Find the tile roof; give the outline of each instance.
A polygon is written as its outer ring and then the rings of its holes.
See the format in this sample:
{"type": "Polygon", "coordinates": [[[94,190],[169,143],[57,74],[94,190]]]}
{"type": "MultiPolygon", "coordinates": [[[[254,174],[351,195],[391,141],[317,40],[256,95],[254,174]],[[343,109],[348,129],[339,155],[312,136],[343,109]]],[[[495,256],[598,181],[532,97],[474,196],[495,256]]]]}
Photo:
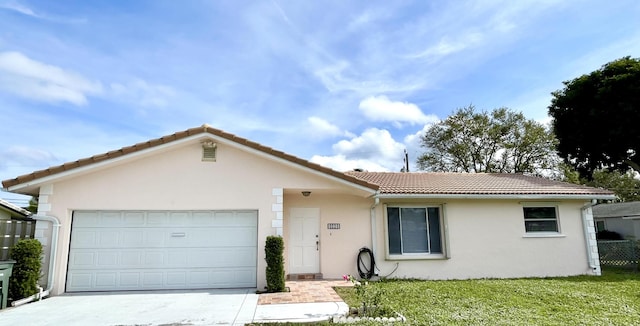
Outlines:
{"type": "Polygon", "coordinates": [[[377,185],[370,183],[365,180],[359,179],[331,169],[274,149],[249,140],[223,131],[212,127],[205,124],[205,125],[147,141],[105,153],[96,155],[31,173],[19,176],[15,178],[2,181],[3,187],[7,188],[64,172],[73,170],[82,167],[120,157],[143,150],[166,144],[198,134],[210,134],[239,144],[250,148],[288,161],[319,172],[374,190],[378,189],[377,185]]]}
{"type": "Polygon", "coordinates": [[[597,205],[592,208],[594,217],[623,217],[640,216],[640,201],[636,201],[632,202],[628,202],[607,204],[603,204],[597,205]]]}
{"type": "Polygon", "coordinates": [[[464,173],[411,173],[389,172],[360,172],[352,171],[347,174],[380,186],[379,193],[384,194],[444,195],[518,195],[570,195],[602,197],[613,197],[613,193],[607,190],[578,185],[520,174],[464,173]]]}
{"type": "Polygon", "coordinates": [[[105,153],[96,155],[2,181],[3,186],[7,188],[83,167],[121,157],[133,153],[155,147],[199,134],[209,134],[273,156],[345,181],[374,190],[379,190],[379,194],[440,195],[566,195],[589,196],[600,198],[613,198],[613,193],[607,190],[577,185],[519,174],[498,174],[430,173],[370,172],[359,172],[353,171],[342,173],[260,144],[206,125],[190,129],[105,153]]]}
{"type": "Polygon", "coordinates": [[[31,212],[25,209],[2,199],[0,199],[0,207],[4,207],[5,209],[13,211],[18,214],[23,215],[21,216],[26,217],[32,214],[31,212]]]}

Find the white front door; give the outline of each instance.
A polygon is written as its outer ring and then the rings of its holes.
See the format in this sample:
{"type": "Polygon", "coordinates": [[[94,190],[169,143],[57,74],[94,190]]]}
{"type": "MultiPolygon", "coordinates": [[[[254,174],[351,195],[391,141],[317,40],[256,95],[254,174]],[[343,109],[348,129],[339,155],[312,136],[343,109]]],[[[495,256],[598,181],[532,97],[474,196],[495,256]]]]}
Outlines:
{"type": "Polygon", "coordinates": [[[319,220],[320,212],[319,208],[291,208],[289,222],[289,248],[290,274],[311,273],[319,273],[319,250],[320,246],[319,229],[319,220]]]}

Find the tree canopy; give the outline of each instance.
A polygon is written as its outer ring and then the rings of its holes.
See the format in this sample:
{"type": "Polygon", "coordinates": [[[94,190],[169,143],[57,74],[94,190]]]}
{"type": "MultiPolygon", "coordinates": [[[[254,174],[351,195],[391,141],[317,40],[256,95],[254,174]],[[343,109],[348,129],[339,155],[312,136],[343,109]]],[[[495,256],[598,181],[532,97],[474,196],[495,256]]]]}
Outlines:
{"type": "Polygon", "coordinates": [[[552,126],[558,140],[557,148],[560,155],[584,177],[592,178],[594,171],[603,168],[625,172],[630,168],[640,173],[640,133],[638,129],[640,125],[640,58],[625,57],[606,64],[597,70],[564,83],[564,88],[552,93],[553,97],[548,113],[553,117],[552,126]]]}
{"type": "Polygon", "coordinates": [[[437,172],[489,172],[518,173],[523,172],[541,174],[546,170],[554,168],[558,160],[555,150],[556,141],[554,135],[543,125],[533,120],[526,119],[522,113],[505,108],[497,108],[490,113],[484,112],[476,112],[475,107],[471,106],[457,110],[446,119],[431,126],[421,138],[421,144],[425,151],[418,159],[418,167],[423,170],[437,172]]]}

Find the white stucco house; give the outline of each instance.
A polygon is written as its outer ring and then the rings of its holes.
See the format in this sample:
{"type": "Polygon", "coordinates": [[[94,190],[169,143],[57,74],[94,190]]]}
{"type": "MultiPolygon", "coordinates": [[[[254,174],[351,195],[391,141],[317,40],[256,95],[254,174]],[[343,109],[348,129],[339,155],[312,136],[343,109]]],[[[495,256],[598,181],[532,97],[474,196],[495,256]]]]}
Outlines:
{"type": "Polygon", "coordinates": [[[628,202],[604,204],[600,204],[593,207],[593,213],[597,231],[604,231],[604,230],[616,232],[626,239],[640,240],[640,201],[634,201],[632,202],[628,202]]]}
{"type": "Polygon", "coordinates": [[[138,144],[3,181],[3,186],[11,192],[39,196],[37,237],[46,245],[49,287],[53,296],[64,292],[247,287],[261,289],[266,285],[265,274],[264,245],[267,235],[282,235],[285,242],[285,266],[287,275],[316,275],[331,279],[356,273],[356,257],[361,247],[372,248],[380,276],[433,279],[498,278],[600,274],[591,205],[592,200],[615,198],[609,191],[517,174],[486,174],[338,172],[205,125],[138,144]]]}
{"type": "Polygon", "coordinates": [[[9,220],[13,218],[21,218],[19,219],[27,218],[32,213],[25,209],[7,201],[0,199],[0,220],[9,220]]]}

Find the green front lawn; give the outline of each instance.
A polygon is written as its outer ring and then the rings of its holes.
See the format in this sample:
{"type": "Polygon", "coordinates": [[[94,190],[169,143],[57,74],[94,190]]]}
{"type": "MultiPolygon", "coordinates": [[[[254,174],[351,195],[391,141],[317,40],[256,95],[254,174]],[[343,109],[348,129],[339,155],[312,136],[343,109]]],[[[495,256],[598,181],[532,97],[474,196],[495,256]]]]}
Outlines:
{"type": "MultiPolygon", "coordinates": [[[[404,315],[410,325],[640,325],[640,274],[622,270],[605,270],[602,277],[582,276],[561,278],[499,279],[453,281],[431,281],[391,280],[369,284],[369,286],[382,287],[386,293],[383,299],[384,305],[404,315]]],[[[351,306],[358,306],[354,288],[336,288],[337,293],[351,306]]]]}

